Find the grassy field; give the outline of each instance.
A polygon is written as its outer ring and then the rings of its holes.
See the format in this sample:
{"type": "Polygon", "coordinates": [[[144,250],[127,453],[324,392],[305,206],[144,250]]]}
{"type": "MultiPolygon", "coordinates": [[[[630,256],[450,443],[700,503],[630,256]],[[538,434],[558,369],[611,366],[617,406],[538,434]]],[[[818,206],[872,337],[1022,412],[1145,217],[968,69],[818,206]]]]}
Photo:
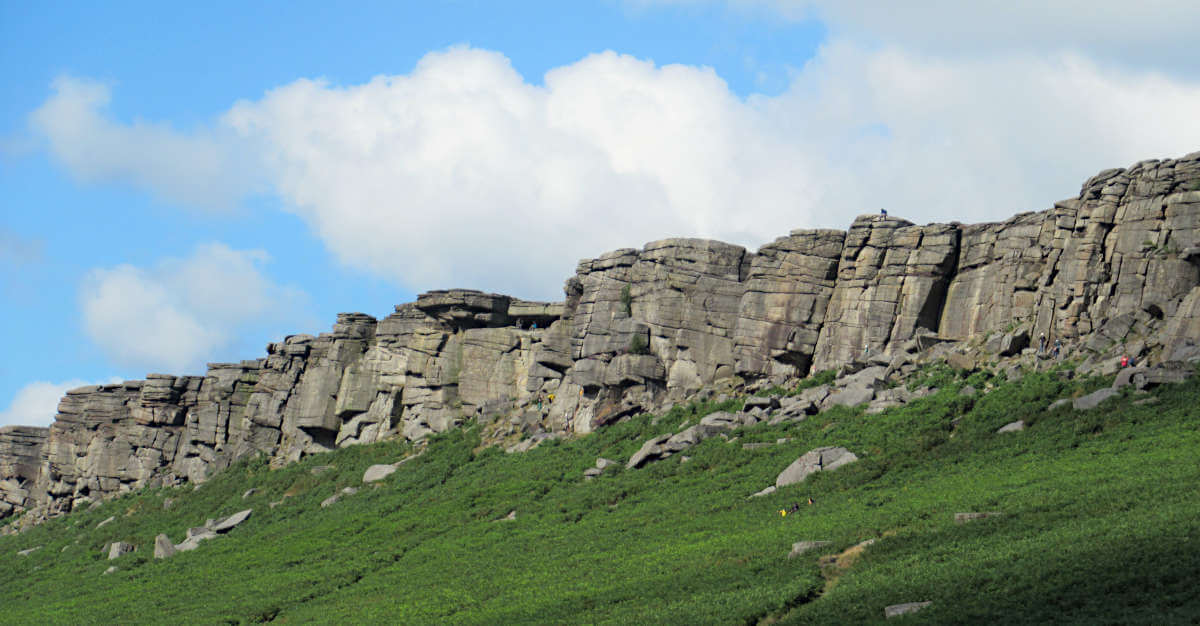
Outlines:
{"type": "Polygon", "coordinates": [[[929,609],[888,623],[1200,623],[1200,382],[1164,387],[1147,396],[1128,392],[1094,411],[1044,410],[1051,401],[1101,387],[1106,380],[1063,381],[1056,373],[1034,374],[1012,384],[979,372],[967,379],[943,365],[921,375],[941,388],[937,394],[876,416],[839,407],[797,424],[751,426],[712,440],[639,470],[612,469],[593,481],[581,476],[601,456],[623,462],[647,439],[718,408],[737,409],[741,400],[676,408],[664,416],[641,416],[572,441],[551,441],[523,455],[479,448],[478,429],[464,428],[433,439],[426,452],[374,487],[361,485],[364,468],[408,455],[408,446],[388,443],[345,449],[273,471],[261,460],[238,465],[199,488],[146,490],[42,525],[21,535],[0,537],[0,622],[16,624],[207,623],[747,623],[822,624],[882,622],[885,605],[931,600],[929,609]],[[862,460],[760,498],[750,498],[799,455],[820,445],[845,445],[862,460]],[[188,527],[250,507],[254,516],[227,535],[165,560],[152,559],[154,535],[163,532],[181,542],[188,527]],[[818,562],[872,537],[878,541],[836,568],[818,562]],[[131,541],[139,550],[110,562],[103,548],[112,541],[131,541]],[[793,541],[828,540],[831,546],[787,559],[793,541]],[[955,512],[998,511],[1005,515],[956,525],[955,512]],[[348,485],[362,489],[325,509],[319,503],[348,485]],[[1023,433],[995,434],[997,428],[1018,418],[1030,425],[1023,433]],[[816,503],[784,518],[776,511],[810,496],[816,503]],[[967,383],[991,392],[971,398],[957,393],[967,383]],[[749,450],[743,442],[788,442],[749,450]],[[42,545],[28,557],[16,552],[42,545]]]}

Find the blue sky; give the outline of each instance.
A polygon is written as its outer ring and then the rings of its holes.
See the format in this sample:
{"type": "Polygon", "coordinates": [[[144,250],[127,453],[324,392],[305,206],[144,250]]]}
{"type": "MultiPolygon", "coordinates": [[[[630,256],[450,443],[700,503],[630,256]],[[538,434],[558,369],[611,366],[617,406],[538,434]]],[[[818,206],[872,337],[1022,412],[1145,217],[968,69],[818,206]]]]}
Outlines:
{"type": "Polygon", "coordinates": [[[796,227],[846,227],[855,214],[883,207],[918,222],[996,220],[1073,195],[1083,179],[1101,168],[1200,151],[1200,69],[1189,43],[1200,20],[1190,2],[1163,2],[1133,14],[1118,3],[930,2],[895,11],[889,3],[748,0],[741,2],[523,2],[365,3],[351,13],[324,3],[0,3],[0,288],[6,357],[0,361],[0,423],[47,423],[62,390],[85,383],[144,377],[147,372],[202,373],[204,362],[259,357],[266,343],[291,333],[326,331],[337,312],[352,310],[382,316],[425,289],[462,286],[555,300],[578,259],[668,236],[712,237],[756,247],[796,227]]]}

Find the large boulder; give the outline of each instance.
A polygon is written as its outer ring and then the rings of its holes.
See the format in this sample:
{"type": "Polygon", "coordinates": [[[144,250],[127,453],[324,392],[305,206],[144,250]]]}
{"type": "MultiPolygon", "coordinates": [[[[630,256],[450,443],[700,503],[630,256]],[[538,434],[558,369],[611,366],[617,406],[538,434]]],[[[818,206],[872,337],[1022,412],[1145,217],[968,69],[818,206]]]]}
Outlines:
{"type": "Polygon", "coordinates": [[[857,461],[858,457],[844,447],[822,447],[810,451],[801,456],[778,475],[775,484],[777,488],[803,481],[810,475],[816,472],[832,470],[847,464],[857,461]]]}
{"type": "Polygon", "coordinates": [[[218,521],[212,526],[212,530],[217,533],[226,533],[249,518],[252,513],[252,509],[246,509],[218,521]]]}
{"type": "Polygon", "coordinates": [[[160,534],[156,536],[155,543],[154,558],[158,559],[167,558],[177,553],[176,547],[166,534],[160,534]]]}
{"type": "Polygon", "coordinates": [[[1104,388],[1076,399],[1073,402],[1073,407],[1077,410],[1090,410],[1095,408],[1108,399],[1119,394],[1119,390],[1110,388],[1104,388]]]}
{"type": "Polygon", "coordinates": [[[121,555],[132,552],[136,549],[134,545],[123,542],[115,542],[110,544],[108,552],[108,560],[113,560],[120,557],[121,555]]]}
{"type": "Polygon", "coordinates": [[[670,439],[671,435],[662,435],[646,441],[640,449],[632,456],[626,465],[627,470],[637,468],[650,461],[656,460],[665,454],[666,452],[661,445],[670,439]]]}
{"type": "Polygon", "coordinates": [[[369,467],[364,473],[362,480],[365,483],[369,483],[376,482],[385,478],[395,472],[397,468],[393,465],[389,464],[377,464],[369,467]]]}
{"type": "Polygon", "coordinates": [[[852,386],[832,394],[824,400],[824,405],[826,408],[839,405],[849,407],[853,407],[870,402],[875,396],[875,388],[868,386],[852,386]]]}

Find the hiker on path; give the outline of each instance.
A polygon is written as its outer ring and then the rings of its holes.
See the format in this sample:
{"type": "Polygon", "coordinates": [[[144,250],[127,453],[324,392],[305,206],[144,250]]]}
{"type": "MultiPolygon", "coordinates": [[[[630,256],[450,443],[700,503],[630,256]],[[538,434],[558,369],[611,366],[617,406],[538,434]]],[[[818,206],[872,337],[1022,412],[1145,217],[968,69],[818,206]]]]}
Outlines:
{"type": "Polygon", "coordinates": [[[1126,355],[1122,355],[1120,362],[1121,368],[1125,368],[1129,367],[1130,361],[1129,357],[1126,355]]]}
{"type": "Polygon", "coordinates": [[[1062,356],[1062,344],[1061,339],[1056,339],[1054,345],[1053,353],[1053,357],[1058,360],[1061,360],[1062,356]]]}
{"type": "Polygon", "coordinates": [[[870,351],[869,343],[865,343],[864,346],[863,350],[863,354],[864,358],[869,357],[870,351]]]}
{"type": "Polygon", "coordinates": [[[1041,333],[1039,341],[1039,347],[1038,354],[1040,355],[1044,354],[1047,346],[1047,341],[1046,337],[1044,333],[1041,333]]]}

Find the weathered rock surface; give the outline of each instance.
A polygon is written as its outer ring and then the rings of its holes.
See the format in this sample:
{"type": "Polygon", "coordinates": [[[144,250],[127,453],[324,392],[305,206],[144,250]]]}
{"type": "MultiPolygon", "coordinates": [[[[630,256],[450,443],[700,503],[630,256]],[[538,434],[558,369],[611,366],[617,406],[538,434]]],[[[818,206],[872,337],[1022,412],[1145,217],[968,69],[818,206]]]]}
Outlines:
{"type": "Polygon", "coordinates": [[[123,542],[115,542],[109,545],[107,556],[108,560],[114,560],[127,553],[133,552],[136,548],[134,545],[123,542]]]}
{"type": "Polygon", "coordinates": [[[831,541],[818,541],[802,541],[794,543],[788,557],[790,559],[809,551],[830,545],[831,541]]]}
{"type": "Polygon", "coordinates": [[[1110,388],[1105,388],[1075,399],[1072,406],[1077,410],[1090,410],[1095,408],[1108,399],[1119,394],[1118,390],[1110,388]]]}
{"type": "MultiPolygon", "coordinates": [[[[1102,172],[1085,182],[1077,196],[997,223],[915,225],[897,217],[859,216],[847,230],[798,230],[756,250],[703,239],[667,239],[582,260],[566,283],[563,302],[535,302],[464,289],[428,291],[381,320],[361,313],[341,313],[329,333],[293,335],[268,346],[262,359],[210,364],[204,375],[149,374],[146,379],[70,390],[62,399],[51,428],[0,427],[0,518],[30,510],[40,519],[145,486],[199,483],[240,458],[264,453],[278,466],[333,448],[401,437],[416,441],[476,418],[496,441],[524,437],[511,451],[525,451],[554,436],[586,432],[631,415],[658,408],[734,377],[776,382],[861,361],[844,373],[883,368],[882,379],[913,366],[903,356],[929,349],[968,369],[997,354],[1026,355],[1031,337],[1062,340],[1072,356],[1093,368],[1111,367],[1120,350],[1131,351],[1144,364],[1200,359],[1200,151],[1178,159],[1153,160],[1102,172]],[[993,355],[951,349],[948,340],[987,347],[993,355]]],[[[836,389],[808,390],[799,405],[747,407],[753,420],[800,419],[826,405],[870,403],[871,412],[900,404],[874,370],[836,389]]],[[[711,432],[698,428],[639,456],[639,463],[685,447],[711,432]]],[[[1183,374],[1147,373],[1143,386],[1172,381],[1183,374]]]]}
{"type": "Polygon", "coordinates": [[[912,602],[893,605],[885,607],[884,612],[885,618],[890,618],[917,612],[931,605],[932,601],[925,601],[921,602],[912,602]]]}
{"type": "Polygon", "coordinates": [[[1007,424],[997,430],[997,433],[1003,433],[1018,432],[1024,430],[1027,426],[1023,420],[1018,420],[1007,424]]]}
{"type": "Polygon", "coordinates": [[[841,447],[822,447],[807,452],[791,464],[776,477],[775,486],[780,487],[800,482],[815,472],[832,470],[858,460],[857,456],[845,448],[841,447]]]}
{"type": "Polygon", "coordinates": [[[159,559],[168,558],[177,553],[175,546],[166,534],[160,534],[156,536],[155,543],[154,558],[159,559]]]}
{"type": "Polygon", "coordinates": [[[368,467],[363,476],[362,481],[366,483],[376,482],[389,476],[397,470],[396,466],[389,464],[378,464],[368,467]]]}
{"type": "Polygon", "coordinates": [[[238,512],[218,521],[212,526],[212,530],[218,534],[227,532],[247,520],[252,514],[252,509],[247,509],[238,512]]]}
{"type": "Polygon", "coordinates": [[[954,517],[954,521],[960,524],[980,519],[992,517],[1002,516],[1003,512],[996,512],[970,512],[956,513],[954,517]]]}

